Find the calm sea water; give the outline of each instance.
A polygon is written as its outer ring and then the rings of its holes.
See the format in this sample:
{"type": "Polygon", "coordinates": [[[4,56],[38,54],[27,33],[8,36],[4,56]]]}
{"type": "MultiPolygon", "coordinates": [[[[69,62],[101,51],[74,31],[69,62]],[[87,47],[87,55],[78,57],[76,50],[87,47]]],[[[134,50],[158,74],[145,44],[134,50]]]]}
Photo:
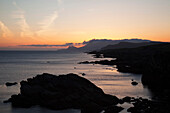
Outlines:
{"type": "Polygon", "coordinates": [[[116,68],[112,68],[115,66],[110,66],[86,64],[76,64],[79,62],[89,60],[87,61],[98,60],[102,60],[99,58],[94,58],[90,55],[84,53],[72,54],[64,54],[58,53],[54,51],[0,51],[0,113],[28,113],[32,112],[37,113],[78,113],[81,111],[77,110],[68,110],[58,111],[48,110],[44,108],[38,107],[33,107],[28,109],[14,108],[11,107],[10,103],[6,104],[2,102],[7,99],[13,94],[18,94],[19,92],[20,85],[19,84],[14,86],[8,87],[7,88],[4,84],[7,82],[18,82],[18,83],[22,80],[27,80],[25,79],[30,78],[37,75],[37,74],[48,73],[59,75],[60,74],[75,73],[81,76],[83,76],[79,73],[86,73],[84,77],[88,79],[95,84],[104,90],[104,92],[110,94],[115,95],[121,98],[125,96],[142,97],[149,98],[151,97],[150,93],[148,89],[143,87],[140,80],[141,79],[141,75],[130,74],[126,73],[120,73],[116,71],[116,68]],[[139,82],[139,85],[135,86],[131,86],[131,79],[133,79],[139,82]]]}

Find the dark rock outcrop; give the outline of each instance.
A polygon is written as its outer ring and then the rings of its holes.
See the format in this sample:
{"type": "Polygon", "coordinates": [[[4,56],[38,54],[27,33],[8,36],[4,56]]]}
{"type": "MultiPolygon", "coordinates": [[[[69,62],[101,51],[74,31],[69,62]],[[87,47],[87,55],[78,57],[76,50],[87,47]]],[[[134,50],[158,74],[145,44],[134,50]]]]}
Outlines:
{"type": "Polygon", "coordinates": [[[112,106],[108,107],[107,110],[106,108],[104,113],[118,113],[124,109],[125,108],[123,108],[119,106],[112,106]]]}
{"type": "MultiPolygon", "coordinates": [[[[107,65],[117,65],[117,68],[119,72],[135,73],[142,74],[142,82],[143,84],[148,86],[149,87],[156,87],[166,88],[168,89],[170,85],[170,82],[168,82],[170,79],[169,72],[170,74],[170,59],[169,61],[170,55],[170,43],[160,43],[162,44],[157,44],[140,47],[134,48],[115,49],[111,49],[98,51],[89,52],[90,54],[94,54],[96,55],[101,54],[105,57],[114,58],[116,58],[116,60],[107,61],[101,60],[103,61],[93,61],[94,64],[95,63],[107,65]]],[[[91,62],[86,62],[88,61],[84,62],[81,63],[93,63],[91,62]]]]}
{"type": "Polygon", "coordinates": [[[134,86],[138,85],[138,82],[137,82],[132,79],[131,85],[132,84],[134,86]]]}
{"type": "Polygon", "coordinates": [[[138,85],[138,83],[134,81],[130,83],[134,86],[138,85]]]}
{"type": "Polygon", "coordinates": [[[132,98],[132,97],[127,96],[123,98],[122,101],[125,102],[130,103],[132,98]]]}
{"type": "Polygon", "coordinates": [[[8,86],[12,86],[17,84],[17,82],[12,82],[14,83],[8,82],[6,82],[5,85],[8,86]]]}
{"type": "Polygon", "coordinates": [[[170,101],[170,81],[170,75],[169,77],[170,69],[170,59],[169,61],[170,55],[170,43],[164,43],[156,44],[152,45],[151,45],[134,48],[111,49],[96,51],[89,52],[89,54],[93,54],[94,56],[98,56],[101,54],[106,58],[115,58],[115,60],[107,60],[95,61],[87,62],[89,61],[81,62],[81,64],[93,64],[112,65],[116,65],[117,70],[120,72],[127,73],[131,73],[142,74],[142,76],[141,81],[143,85],[149,88],[149,89],[152,93],[152,98],[154,98],[158,100],[161,100],[170,101]]]}
{"type": "Polygon", "coordinates": [[[169,103],[163,102],[152,101],[147,99],[141,98],[142,97],[138,98],[132,99],[130,101],[133,105],[133,107],[128,108],[127,111],[133,113],[168,113],[170,111],[170,107],[169,103]]]}
{"type": "Polygon", "coordinates": [[[20,90],[20,94],[16,95],[12,95],[8,102],[11,102],[13,107],[30,107],[35,105],[39,105],[48,108],[57,110],[62,109],[66,109],[70,108],[81,109],[83,113],[97,113],[109,107],[110,106],[114,106],[118,104],[119,100],[116,96],[112,96],[104,93],[100,88],[96,86],[88,80],[79,76],[75,74],[71,74],[55,76],[55,75],[45,73],[41,75],[38,75],[35,77],[27,79],[27,81],[22,81],[20,82],[21,86],[20,90]]]}

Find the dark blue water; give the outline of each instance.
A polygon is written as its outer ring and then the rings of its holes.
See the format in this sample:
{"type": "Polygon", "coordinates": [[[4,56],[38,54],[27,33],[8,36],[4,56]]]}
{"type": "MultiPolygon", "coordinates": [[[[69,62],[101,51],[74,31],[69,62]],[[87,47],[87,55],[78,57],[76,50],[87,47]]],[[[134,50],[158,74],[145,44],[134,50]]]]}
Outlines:
{"type": "MultiPolygon", "coordinates": [[[[12,94],[16,94],[19,93],[19,89],[20,85],[19,84],[15,86],[7,87],[4,84],[7,82],[19,82],[26,79],[38,75],[36,74],[49,73],[58,75],[60,74],[75,73],[81,76],[82,76],[80,73],[86,73],[86,76],[83,76],[86,78],[100,87],[107,93],[118,96],[118,97],[131,96],[135,97],[139,96],[143,97],[150,98],[150,94],[147,88],[143,88],[143,87],[140,80],[142,75],[126,74],[117,72],[115,68],[112,67],[114,66],[93,65],[89,64],[90,65],[84,64],[76,64],[79,62],[89,60],[87,61],[94,60],[102,60],[98,58],[94,58],[90,55],[84,54],[86,53],[68,54],[58,53],[55,51],[0,51],[0,113],[24,113],[22,112],[28,113],[32,112],[41,113],[51,113],[55,112],[56,113],[56,111],[49,110],[42,108],[38,107],[34,107],[29,109],[17,109],[11,108],[10,104],[3,104],[2,101],[8,99],[12,94]],[[139,85],[135,86],[131,86],[131,79],[134,79],[139,82],[139,85]],[[76,67],[76,69],[73,68],[76,67]]],[[[66,110],[62,111],[58,111],[58,113],[78,113],[81,111],[77,110],[66,110]]]]}

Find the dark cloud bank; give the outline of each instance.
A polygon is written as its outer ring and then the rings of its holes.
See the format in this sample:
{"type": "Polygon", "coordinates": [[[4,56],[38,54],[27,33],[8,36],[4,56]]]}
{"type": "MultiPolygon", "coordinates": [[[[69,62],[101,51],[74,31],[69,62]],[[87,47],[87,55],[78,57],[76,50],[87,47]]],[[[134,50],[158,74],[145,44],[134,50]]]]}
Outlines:
{"type": "MultiPolygon", "coordinates": [[[[81,42],[83,43],[67,43],[60,45],[50,45],[46,44],[40,45],[36,44],[28,45],[18,45],[20,46],[35,47],[61,47],[76,46],[85,45],[90,43],[94,43],[107,42],[114,42],[119,41],[121,40],[115,40],[101,39],[92,39],[92,40],[81,42]]],[[[137,42],[143,41],[141,42],[146,41],[146,42],[149,41],[151,40],[136,39],[123,39],[122,41],[139,41],[137,42]]]]}
{"type": "Polygon", "coordinates": [[[18,45],[21,46],[34,47],[63,47],[74,46],[78,46],[83,44],[81,43],[64,43],[66,44],[58,45],[50,45],[46,44],[40,45],[33,45],[35,44],[29,45],[18,45]]]}

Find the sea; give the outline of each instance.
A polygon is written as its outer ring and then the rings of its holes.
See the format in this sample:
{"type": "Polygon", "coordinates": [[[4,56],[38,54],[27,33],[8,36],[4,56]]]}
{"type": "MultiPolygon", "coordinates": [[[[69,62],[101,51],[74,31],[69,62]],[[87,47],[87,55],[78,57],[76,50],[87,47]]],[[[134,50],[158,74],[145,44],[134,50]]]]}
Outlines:
{"type": "MultiPolygon", "coordinates": [[[[8,99],[11,95],[20,93],[20,81],[25,80],[28,78],[32,78],[38,74],[47,73],[58,75],[63,74],[74,73],[87,79],[99,87],[102,88],[105,93],[117,96],[117,97],[122,98],[126,96],[137,97],[141,97],[151,99],[152,95],[148,88],[143,86],[141,82],[141,74],[122,73],[118,72],[115,65],[112,66],[95,64],[79,64],[79,62],[86,61],[92,61],[108,59],[106,60],[112,60],[112,58],[94,58],[93,55],[85,53],[59,53],[56,51],[0,51],[0,113],[80,113],[80,110],[74,109],[70,109],[57,111],[51,110],[37,106],[34,106],[30,108],[13,108],[10,103],[3,103],[3,101],[8,99]],[[12,86],[8,87],[4,84],[7,82],[16,82],[19,84],[12,86]],[[137,86],[131,85],[131,80],[133,79],[139,83],[137,86]],[[81,74],[83,73],[87,74],[84,76],[81,74]]],[[[124,109],[131,105],[125,104],[124,109]]],[[[126,113],[126,109],[121,112],[126,113]]]]}

